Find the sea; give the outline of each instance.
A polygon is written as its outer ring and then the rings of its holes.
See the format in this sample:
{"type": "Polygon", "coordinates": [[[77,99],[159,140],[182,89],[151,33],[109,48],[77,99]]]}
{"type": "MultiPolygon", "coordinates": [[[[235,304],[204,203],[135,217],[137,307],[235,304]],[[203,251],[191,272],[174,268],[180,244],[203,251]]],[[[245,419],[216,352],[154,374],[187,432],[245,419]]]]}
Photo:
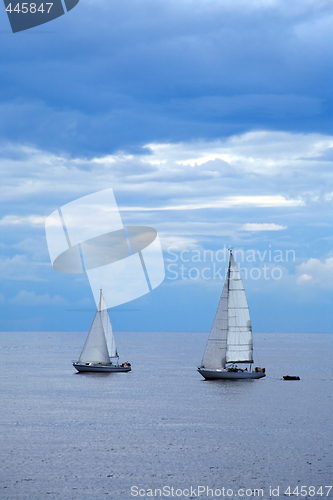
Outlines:
{"type": "Polygon", "coordinates": [[[99,373],[77,373],[71,363],[79,357],[87,332],[1,332],[1,467],[0,500],[83,500],[151,498],[196,498],[329,499],[333,498],[332,450],[333,392],[333,334],[313,333],[254,333],[255,364],[266,368],[267,377],[257,380],[205,381],[197,371],[208,336],[208,332],[115,332],[121,361],[129,361],[133,367],[130,373],[107,374],[99,373]],[[283,375],[298,375],[300,381],[284,381],[283,375]]]}

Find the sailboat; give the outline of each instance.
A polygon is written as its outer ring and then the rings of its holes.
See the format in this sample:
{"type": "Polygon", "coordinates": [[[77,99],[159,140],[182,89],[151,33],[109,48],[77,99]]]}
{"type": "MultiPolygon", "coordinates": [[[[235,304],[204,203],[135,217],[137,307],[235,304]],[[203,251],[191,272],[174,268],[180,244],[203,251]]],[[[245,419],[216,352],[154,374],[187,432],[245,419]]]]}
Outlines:
{"type": "Polygon", "coordinates": [[[91,327],[78,361],[73,362],[73,366],[80,372],[127,372],[131,371],[131,367],[130,363],[126,362],[120,365],[116,346],[112,328],[108,312],[101,288],[99,305],[97,310],[91,327]]]}
{"type": "Polygon", "coordinates": [[[265,377],[265,368],[261,368],[257,367],[252,371],[253,357],[253,345],[251,324],[248,305],[242,280],[231,250],[230,248],[229,263],[228,270],[224,285],[213,324],[204,353],[201,365],[198,369],[199,373],[206,379],[257,379],[265,377]],[[237,364],[249,364],[249,368],[239,368],[237,364]]]}

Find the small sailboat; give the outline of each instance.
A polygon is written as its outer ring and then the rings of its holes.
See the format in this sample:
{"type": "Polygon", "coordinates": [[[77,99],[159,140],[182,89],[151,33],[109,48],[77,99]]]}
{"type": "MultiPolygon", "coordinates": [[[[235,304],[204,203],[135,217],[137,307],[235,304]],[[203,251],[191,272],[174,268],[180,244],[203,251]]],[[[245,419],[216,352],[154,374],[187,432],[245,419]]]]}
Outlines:
{"type": "Polygon", "coordinates": [[[126,362],[120,365],[116,346],[112,328],[108,312],[102,292],[100,289],[100,299],[98,308],[94,319],[78,361],[73,362],[73,366],[80,372],[127,372],[131,371],[131,367],[130,363],[126,362]]]}
{"type": "Polygon", "coordinates": [[[199,373],[206,379],[257,379],[265,377],[265,369],[257,367],[252,372],[253,356],[253,345],[251,324],[248,305],[242,280],[231,250],[230,251],[228,271],[219,303],[214,321],[203,357],[201,365],[198,369],[199,373]],[[238,364],[249,364],[249,367],[239,369],[238,364]]]}

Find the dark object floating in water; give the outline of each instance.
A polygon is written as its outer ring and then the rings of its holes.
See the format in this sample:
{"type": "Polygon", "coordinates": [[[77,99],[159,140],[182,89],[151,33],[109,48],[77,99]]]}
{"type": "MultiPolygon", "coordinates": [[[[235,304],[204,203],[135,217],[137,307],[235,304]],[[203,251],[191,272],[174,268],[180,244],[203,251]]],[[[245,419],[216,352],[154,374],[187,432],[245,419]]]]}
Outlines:
{"type": "Polygon", "coordinates": [[[286,380],[300,380],[300,377],[298,376],[292,376],[286,375],[288,376],[283,376],[283,379],[286,380]]]}

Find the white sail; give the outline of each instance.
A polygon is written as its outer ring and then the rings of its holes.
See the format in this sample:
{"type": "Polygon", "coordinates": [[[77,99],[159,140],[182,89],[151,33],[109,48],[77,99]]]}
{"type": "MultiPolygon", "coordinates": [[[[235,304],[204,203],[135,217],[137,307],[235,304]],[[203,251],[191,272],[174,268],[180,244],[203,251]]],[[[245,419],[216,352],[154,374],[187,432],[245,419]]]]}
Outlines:
{"type": "Polygon", "coordinates": [[[230,255],[229,269],[228,312],[228,328],[227,345],[226,362],[229,363],[233,362],[236,363],[244,362],[253,363],[253,349],[252,332],[249,311],[244,288],[241,277],[234,259],[232,253],[230,255]]]}
{"type": "Polygon", "coordinates": [[[116,345],[110,320],[108,312],[103,295],[101,290],[100,295],[100,300],[98,309],[101,313],[102,323],[107,344],[109,355],[111,357],[118,357],[116,345]]]}
{"type": "Polygon", "coordinates": [[[253,349],[252,334],[249,310],[241,277],[231,252],[230,256],[228,272],[220,299],[216,314],[204,354],[202,361],[201,367],[214,370],[224,368],[227,363],[240,363],[244,362],[253,363],[253,349]]]}
{"type": "Polygon", "coordinates": [[[89,332],[85,343],[79,358],[79,363],[100,363],[104,365],[110,364],[109,354],[103,327],[101,315],[101,311],[97,311],[92,325],[89,332]]]}
{"type": "Polygon", "coordinates": [[[112,328],[108,312],[102,292],[100,289],[100,300],[96,314],[78,361],[72,363],[78,372],[127,372],[131,371],[131,365],[127,362],[120,365],[112,328]]]}
{"type": "Polygon", "coordinates": [[[228,304],[228,283],[229,279],[227,275],[220,299],[214,321],[203,357],[201,366],[210,369],[220,369],[225,366],[226,359],[227,345],[228,321],[228,314],[227,310],[228,304]]]}

